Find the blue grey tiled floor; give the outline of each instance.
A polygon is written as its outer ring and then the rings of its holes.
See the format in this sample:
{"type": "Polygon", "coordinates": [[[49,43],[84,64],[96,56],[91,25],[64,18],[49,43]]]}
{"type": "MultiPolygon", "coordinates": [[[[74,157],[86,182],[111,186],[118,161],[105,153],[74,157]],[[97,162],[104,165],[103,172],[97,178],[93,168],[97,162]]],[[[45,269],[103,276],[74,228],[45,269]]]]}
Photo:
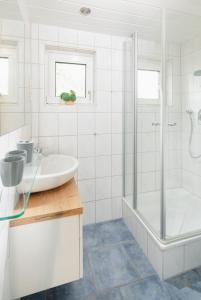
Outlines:
{"type": "Polygon", "coordinates": [[[201,268],[191,271],[179,276],[170,279],[165,282],[160,280],[153,268],[130,233],[122,220],[116,220],[114,221],[101,223],[93,225],[84,226],[84,278],[78,281],[74,282],[23,298],[23,300],[147,300],[196,300],[201,299],[201,268]]]}

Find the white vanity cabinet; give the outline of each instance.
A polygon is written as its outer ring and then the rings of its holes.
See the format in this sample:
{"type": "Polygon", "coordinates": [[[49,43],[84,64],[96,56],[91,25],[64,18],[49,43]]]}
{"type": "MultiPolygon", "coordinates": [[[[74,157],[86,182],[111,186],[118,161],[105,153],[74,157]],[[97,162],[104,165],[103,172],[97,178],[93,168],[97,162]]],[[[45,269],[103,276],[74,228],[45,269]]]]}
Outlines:
{"type": "MultiPolygon", "coordinates": [[[[48,204],[54,206],[52,210],[48,208],[48,213],[44,208],[44,199],[41,199],[41,210],[43,214],[33,216],[33,212],[25,214],[25,218],[21,220],[11,222],[10,233],[10,254],[9,258],[10,264],[10,276],[11,298],[15,299],[60,285],[77,280],[82,277],[83,271],[82,218],[82,208],[79,201],[73,202],[76,196],[71,194],[71,198],[66,196],[66,201],[58,200],[58,205],[55,206],[55,199],[48,204]],[[27,222],[31,220],[32,218],[32,222],[27,222]],[[65,207],[64,202],[67,207],[65,207]]],[[[35,195],[30,199],[29,206],[31,202],[34,208],[37,203],[35,195]]],[[[72,190],[72,186],[76,187],[74,181],[65,186],[72,190]]],[[[36,194],[39,198],[38,194],[45,194],[46,192],[36,194]]],[[[62,192],[56,196],[61,197],[62,192]]],[[[58,192],[62,190],[58,187],[58,192]]],[[[76,197],[79,196],[77,192],[76,197]]],[[[50,191],[47,192],[51,195],[50,191]]]]}

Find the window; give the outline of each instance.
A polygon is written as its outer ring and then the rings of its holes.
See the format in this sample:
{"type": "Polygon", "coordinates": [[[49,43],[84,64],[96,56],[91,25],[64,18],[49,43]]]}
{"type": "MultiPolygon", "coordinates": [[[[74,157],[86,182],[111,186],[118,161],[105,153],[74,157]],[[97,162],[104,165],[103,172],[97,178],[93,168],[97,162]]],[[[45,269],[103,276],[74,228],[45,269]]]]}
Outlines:
{"type": "Polygon", "coordinates": [[[9,73],[9,68],[8,57],[0,57],[0,96],[8,96],[8,89],[9,73]]]}
{"type": "Polygon", "coordinates": [[[58,97],[62,94],[61,93],[69,89],[76,91],[76,94],[78,98],[86,98],[86,64],[78,64],[62,62],[56,62],[55,65],[56,81],[55,92],[55,96],[58,97]]]}
{"type": "Polygon", "coordinates": [[[160,95],[159,94],[159,88],[160,72],[157,70],[138,70],[138,99],[151,100],[159,100],[160,95]]]}
{"type": "Polygon", "coordinates": [[[64,50],[52,50],[48,48],[46,51],[46,71],[45,75],[46,85],[46,102],[49,104],[55,104],[60,102],[60,96],[63,92],[67,92],[71,90],[75,91],[77,98],[77,103],[91,103],[93,98],[93,69],[94,53],[93,51],[75,50],[75,52],[66,49],[64,50]]]}

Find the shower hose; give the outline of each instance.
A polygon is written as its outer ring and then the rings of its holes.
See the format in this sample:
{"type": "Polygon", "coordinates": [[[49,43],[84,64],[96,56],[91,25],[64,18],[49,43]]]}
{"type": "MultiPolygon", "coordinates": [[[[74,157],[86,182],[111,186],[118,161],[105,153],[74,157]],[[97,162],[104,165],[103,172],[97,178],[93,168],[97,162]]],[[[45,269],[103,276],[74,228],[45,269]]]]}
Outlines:
{"type": "Polygon", "coordinates": [[[192,158],[196,159],[201,158],[201,154],[195,155],[197,154],[193,154],[192,147],[192,140],[194,131],[193,118],[193,112],[191,111],[187,111],[188,114],[190,119],[190,129],[189,144],[189,153],[192,158]]]}

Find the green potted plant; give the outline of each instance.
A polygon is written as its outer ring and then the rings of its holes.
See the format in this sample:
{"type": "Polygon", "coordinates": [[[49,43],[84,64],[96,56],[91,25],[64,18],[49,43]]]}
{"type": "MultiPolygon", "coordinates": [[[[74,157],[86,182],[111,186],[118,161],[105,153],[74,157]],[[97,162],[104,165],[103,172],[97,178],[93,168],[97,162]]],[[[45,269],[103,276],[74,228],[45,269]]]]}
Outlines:
{"type": "Polygon", "coordinates": [[[75,91],[71,90],[68,92],[63,92],[60,96],[61,100],[64,101],[65,104],[69,105],[73,105],[76,100],[76,95],[75,91]]]}

